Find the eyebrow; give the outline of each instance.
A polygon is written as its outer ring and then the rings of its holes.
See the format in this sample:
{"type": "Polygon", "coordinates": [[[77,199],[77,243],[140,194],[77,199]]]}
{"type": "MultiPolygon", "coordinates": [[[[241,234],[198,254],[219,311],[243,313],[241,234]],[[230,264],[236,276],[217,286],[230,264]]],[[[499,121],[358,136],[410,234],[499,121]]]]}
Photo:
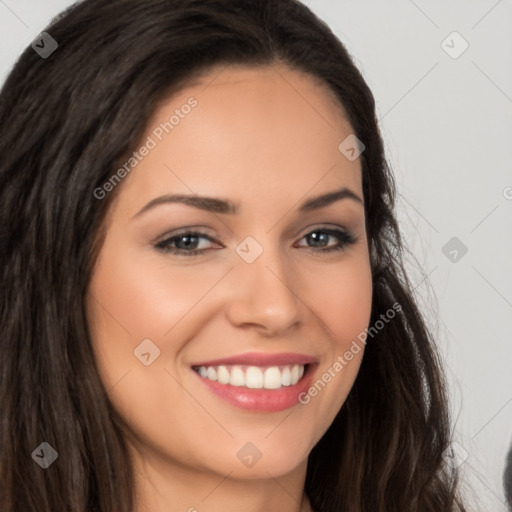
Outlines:
{"type": "MultiPolygon", "coordinates": [[[[173,194],[157,197],[149,202],[137,213],[132,217],[137,217],[141,215],[145,212],[159,205],[173,203],[179,203],[196,208],[215,213],[224,214],[235,215],[240,212],[240,206],[228,200],[204,196],[192,195],[173,194]]],[[[363,200],[355,193],[346,187],[309,199],[299,206],[299,212],[306,212],[326,207],[335,202],[344,199],[351,199],[363,205],[363,200]]]]}

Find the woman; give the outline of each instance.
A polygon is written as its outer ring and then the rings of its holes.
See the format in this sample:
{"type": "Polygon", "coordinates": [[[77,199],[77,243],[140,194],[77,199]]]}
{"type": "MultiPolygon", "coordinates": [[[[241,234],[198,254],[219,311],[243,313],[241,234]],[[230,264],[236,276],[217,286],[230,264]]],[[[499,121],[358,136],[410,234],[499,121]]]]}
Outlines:
{"type": "Polygon", "coordinates": [[[0,217],[2,229],[1,382],[0,496],[5,511],[228,511],[463,511],[457,489],[457,474],[442,457],[451,442],[445,383],[434,343],[415,302],[402,263],[402,243],[393,211],[395,192],[377,125],[373,95],[341,43],[307,8],[295,0],[152,0],[87,0],[72,7],[23,53],[0,94],[0,217]]]}

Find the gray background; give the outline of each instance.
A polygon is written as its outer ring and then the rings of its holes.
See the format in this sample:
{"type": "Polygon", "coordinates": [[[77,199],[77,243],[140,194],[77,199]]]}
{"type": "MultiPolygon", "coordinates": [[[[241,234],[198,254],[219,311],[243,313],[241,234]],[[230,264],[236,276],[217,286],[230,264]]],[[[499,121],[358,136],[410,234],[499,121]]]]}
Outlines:
{"type": "MultiPolygon", "coordinates": [[[[456,422],[453,464],[460,464],[474,510],[505,512],[502,479],[505,457],[512,435],[512,264],[512,0],[461,0],[457,1],[397,0],[305,0],[306,4],[330,26],[351,52],[374,94],[389,161],[395,174],[399,191],[397,209],[403,235],[410,248],[408,262],[415,293],[438,339],[448,373],[453,418],[456,422]]],[[[19,54],[70,1],[66,0],[0,0],[0,83],[4,80],[19,54]]]]}

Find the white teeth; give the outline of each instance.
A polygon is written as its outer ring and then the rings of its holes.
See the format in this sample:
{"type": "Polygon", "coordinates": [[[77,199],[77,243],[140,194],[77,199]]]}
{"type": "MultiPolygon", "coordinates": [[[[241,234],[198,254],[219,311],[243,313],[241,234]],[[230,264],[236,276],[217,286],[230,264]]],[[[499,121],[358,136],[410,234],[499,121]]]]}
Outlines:
{"type": "Polygon", "coordinates": [[[291,371],[289,366],[286,366],[283,370],[281,374],[281,382],[283,386],[287,386],[291,385],[291,371]]]}
{"type": "Polygon", "coordinates": [[[238,366],[233,366],[231,370],[231,373],[230,384],[234,386],[245,386],[245,374],[243,370],[238,366]]]}
{"type": "Polygon", "coordinates": [[[230,379],[230,375],[228,370],[227,370],[225,366],[219,366],[217,370],[217,379],[219,383],[225,384],[229,383],[230,379]]]}
{"type": "Polygon", "coordinates": [[[291,384],[293,385],[297,383],[299,379],[299,369],[298,365],[294,365],[291,370],[291,384]]]}
{"type": "Polygon", "coordinates": [[[266,389],[278,389],[282,386],[281,377],[281,373],[278,367],[271,367],[266,370],[265,371],[263,379],[263,387],[266,389]]]}
{"type": "Polygon", "coordinates": [[[228,384],[239,387],[245,387],[253,389],[279,389],[283,386],[288,386],[295,385],[302,377],[304,373],[304,365],[299,365],[273,366],[264,368],[255,366],[242,367],[238,365],[230,366],[222,365],[207,367],[203,366],[196,368],[200,376],[208,380],[217,381],[222,384],[228,384]]]}
{"type": "Polygon", "coordinates": [[[245,383],[246,387],[250,388],[259,389],[263,387],[263,373],[259,367],[251,366],[247,368],[245,376],[245,383]]]}

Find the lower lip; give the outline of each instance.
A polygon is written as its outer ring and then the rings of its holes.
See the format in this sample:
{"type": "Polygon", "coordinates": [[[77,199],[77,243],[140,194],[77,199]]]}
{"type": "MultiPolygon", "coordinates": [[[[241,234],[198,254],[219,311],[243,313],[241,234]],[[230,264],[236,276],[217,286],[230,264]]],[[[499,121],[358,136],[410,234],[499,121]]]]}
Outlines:
{"type": "Polygon", "coordinates": [[[201,377],[198,373],[192,370],[197,376],[213,393],[227,402],[240,408],[253,411],[264,412],[274,412],[284,410],[294,406],[299,402],[299,397],[301,393],[305,393],[310,386],[313,376],[315,364],[309,364],[302,378],[295,385],[289,386],[283,386],[278,389],[253,389],[242,386],[233,386],[229,384],[224,384],[201,377]]]}

